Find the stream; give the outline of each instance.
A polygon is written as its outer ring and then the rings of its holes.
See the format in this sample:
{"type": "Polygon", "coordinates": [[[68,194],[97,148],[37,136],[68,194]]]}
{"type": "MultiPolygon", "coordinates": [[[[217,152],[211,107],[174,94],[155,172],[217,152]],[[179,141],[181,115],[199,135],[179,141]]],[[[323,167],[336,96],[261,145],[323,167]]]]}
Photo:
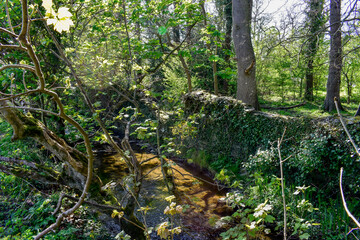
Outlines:
{"type": "MultiPolygon", "coordinates": [[[[223,190],[219,190],[212,179],[206,171],[192,164],[188,164],[186,161],[173,159],[175,160],[168,160],[172,165],[175,184],[177,190],[176,196],[177,204],[181,204],[187,210],[175,219],[182,227],[182,234],[175,235],[174,239],[184,240],[188,239],[195,240],[217,239],[220,233],[224,230],[221,225],[216,222],[222,217],[231,214],[232,210],[221,200],[227,193],[223,190]]],[[[137,157],[139,161],[150,159],[142,165],[142,169],[144,177],[139,199],[139,204],[143,207],[149,206],[150,210],[146,214],[145,219],[138,213],[138,218],[144,220],[149,227],[155,227],[159,224],[168,220],[168,216],[164,214],[164,209],[170,204],[164,199],[170,195],[164,183],[160,165],[160,161],[155,155],[147,153],[136,153],[137,157]]],[[[116,185],[128,172],[125,164],[119,155],[115,154],[99,154],[95,163],[95,171],[104,180],[104,184],[109,184],[115,186],[113,191],[120,203],[124,192],[120,184],[116,185]]],[[[156,235],[155,228],[151,235],[151,239],[161,239],[156,235]]],[[[120,230],[116,226],[112,226],[115,232],[120,230]]]]}

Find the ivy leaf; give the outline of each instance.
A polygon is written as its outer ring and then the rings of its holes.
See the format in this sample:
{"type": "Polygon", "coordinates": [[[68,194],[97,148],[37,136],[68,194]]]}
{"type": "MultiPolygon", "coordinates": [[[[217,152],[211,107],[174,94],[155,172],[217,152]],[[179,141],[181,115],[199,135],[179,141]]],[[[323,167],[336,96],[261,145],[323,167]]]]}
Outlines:
{"type": "Polygon", "coordinates": [[[167,28],[163,26],[161,26],[160,28],[159,26],[158,32],[161,36],[162,35],[166,34],[167,30],[167,28]]]}

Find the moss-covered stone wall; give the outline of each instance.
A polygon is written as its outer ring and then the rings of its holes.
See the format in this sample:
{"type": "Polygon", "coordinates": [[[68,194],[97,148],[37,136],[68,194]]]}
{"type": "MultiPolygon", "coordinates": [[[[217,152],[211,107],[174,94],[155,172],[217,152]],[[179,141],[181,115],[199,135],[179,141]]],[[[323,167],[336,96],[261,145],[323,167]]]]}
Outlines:
{"type": "Polygon", "coordinates": [[[202,91],[198,91],[184,95],[185,115],[196,120],[196,124],[192,125],[196,128],[194,138],[189,138],[182,142],[184,148],[191,147],[187,151],[187,157],[194,158],[193,161],[204,161],[204,156],[209,164],[215,171],[227,164],[233,168],[239,168],[242,162],[245,161],[260,148],[267,148],[272,144],[276,146],[278,138],[281,138],[285,128],[287,128],[285,138],[289,139],[286,144],[288,147],[297,143],[307,132],[311,131],[312,127],[309,119],[286,117],[278,115],[259,112],[237,100],[229,97],[220,97],[202,91]]]}

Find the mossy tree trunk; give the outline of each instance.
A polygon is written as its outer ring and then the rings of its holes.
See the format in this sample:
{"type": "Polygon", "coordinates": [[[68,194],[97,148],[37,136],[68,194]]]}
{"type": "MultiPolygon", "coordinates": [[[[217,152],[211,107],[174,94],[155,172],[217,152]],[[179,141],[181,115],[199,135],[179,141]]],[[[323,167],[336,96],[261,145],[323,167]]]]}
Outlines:
{"type": "Polygon", "coordinates": [[[309,36],[306,43],[305,48],[305,60],[307,65],[305,71],[305,79],[306,77],[305,86],[305,94],[304,96],[306,100],[314,101],[313,93],[314,79],[314,60],[318,50],[319,45],[319,41],[323,38],[323,34],[321,30],[324,24],[324,17],[323,12],[324,0],[312,0],[308,2],[308,9],[306,12],[307,18],[308,32],[309,36]]]}
{"type": "Polygon", "coordinates": [[[330,0],[330,40],[329,67],[326,98],[324,104],[324,110],[330,112],[336,110],[334,100],[335,96],[339,101],[339,108],[342,109],[340,101],[340,85],[341,81],[342,61],[342,48],[341,25],[341,0],[330,0]]]}
{"type": "Polygon", "coordinates": [[[12,141],[23,139],[29,137],[33,139],[47,149],[61,161],[65,163],[67,175],[71,178],[69,186],[79,189],[83,188],[86,180],[87,172],[87,156],[70,146],[61,138],[49,129],[40,121],[34,118],[30,113],[26,114],[23,113],[19,110],[12,108],[4,101],[0,101],[0,116],[12,126],[13,132],[12,141]]]}

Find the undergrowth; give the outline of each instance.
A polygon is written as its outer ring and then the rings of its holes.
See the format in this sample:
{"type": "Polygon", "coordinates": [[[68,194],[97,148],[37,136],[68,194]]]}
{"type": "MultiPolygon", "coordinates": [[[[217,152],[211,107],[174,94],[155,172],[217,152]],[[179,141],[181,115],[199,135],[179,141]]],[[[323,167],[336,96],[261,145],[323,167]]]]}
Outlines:
{"type": "MultiPolygon", "coordinates": [[[[55,187],[45,186],[35,181],[29,182],[12,175],[10,175],[0,172],[0,239],[9,240],[16,240],[31,239],[55,221],[55,216],[51,215],[57,204],[61,190],[66,191],[68,190],[55,187]]],[[[109,239],[107,235],[102,233],[101,225],[96,219],[96,215],[86,206],[81,206],[79,210],[65,219],[57,232],[46,235],[45,239],[109,239]]],[[[11,126],[0,119],[0,156],[36,162],[49,165],[55,168],[54,161],[48,160],[52,157],[45,152],[32,141],[26,140],[11,142],[11,126]]],[[[70,195],[76,193],[68,192],[70,195]]],[[[64,206],[68,204],[65,201],[64,206]]]]}

